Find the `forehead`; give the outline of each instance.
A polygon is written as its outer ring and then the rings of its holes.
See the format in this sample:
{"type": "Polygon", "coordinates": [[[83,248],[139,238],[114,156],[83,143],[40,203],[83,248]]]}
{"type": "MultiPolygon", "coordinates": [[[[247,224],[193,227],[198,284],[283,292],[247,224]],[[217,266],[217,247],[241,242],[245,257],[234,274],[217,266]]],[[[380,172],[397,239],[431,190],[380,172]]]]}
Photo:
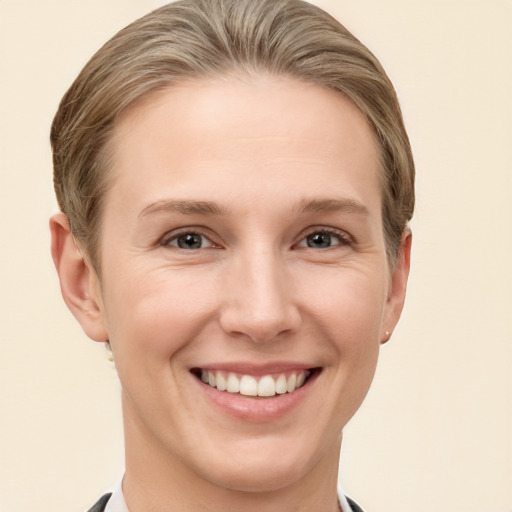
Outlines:
{"type": "MultiPolygon", "coordinates": [[[[176,85],[145,98],[126,110],[118,120],[110,146],[113,164],[114,187],[136,200],[145,190],[149,195],[163,192],[146,190],[145,182],[155,180],[173,196],[187,194],[187,186],[215,186],[216,190],[250,186],[255,192],[261,182],[290,193],[294,188],[318,186],[324,188],[345,173],[350,175],[355,189],[365,183],[377,184],[378,152],[373,133],[361,112],[341,94],[323,87],[289,78],[264,76],[246,78],[218,78],[176,85]]],[[[345,179],[344,188],[352,185],[345,179]]]]}

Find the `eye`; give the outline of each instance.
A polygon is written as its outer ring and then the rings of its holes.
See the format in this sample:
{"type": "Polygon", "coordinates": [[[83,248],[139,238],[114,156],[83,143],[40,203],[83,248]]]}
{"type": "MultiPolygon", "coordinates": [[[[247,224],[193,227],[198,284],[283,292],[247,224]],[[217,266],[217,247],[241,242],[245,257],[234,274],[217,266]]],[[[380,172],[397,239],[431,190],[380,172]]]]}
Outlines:
{"type": "Polygon", "coordinates": [[[185,250],[197,250],[199,249],[212,247],[215,245],[206,236],[196,232],[182,232],[171,237],[164,241],[164,245],[168,245],[176,247],[185,250]]]}
{"type": "Polygon", "coordinates": [[[347,235],[343,234],[343,233],[331,230],[318,230],[311,232],[300,241],[298,245],[300,247],[306,247],[316,249],[326,249],[334,246],[343,245],[349,245],[349,241],[347,235]]]}

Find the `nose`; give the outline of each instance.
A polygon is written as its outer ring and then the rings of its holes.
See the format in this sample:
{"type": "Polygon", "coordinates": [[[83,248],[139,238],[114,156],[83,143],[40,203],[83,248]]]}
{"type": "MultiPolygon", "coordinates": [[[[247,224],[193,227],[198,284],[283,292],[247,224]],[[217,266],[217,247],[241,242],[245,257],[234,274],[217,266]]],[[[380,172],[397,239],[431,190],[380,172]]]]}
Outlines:
{"type": "Polygon", "coordinates": [[[244,337],[256,343],[266,343],[297,331],[301,321],[300,310],[294,299],[292,276],[290,270],[286,268],[286,264],[270,250],[262,250],[237,259],[229,269],[229,274],[224,281],[223,289],[225,294],[220,317],[220,324],[223,330],[229,334],[235,336],[244,337]]]}

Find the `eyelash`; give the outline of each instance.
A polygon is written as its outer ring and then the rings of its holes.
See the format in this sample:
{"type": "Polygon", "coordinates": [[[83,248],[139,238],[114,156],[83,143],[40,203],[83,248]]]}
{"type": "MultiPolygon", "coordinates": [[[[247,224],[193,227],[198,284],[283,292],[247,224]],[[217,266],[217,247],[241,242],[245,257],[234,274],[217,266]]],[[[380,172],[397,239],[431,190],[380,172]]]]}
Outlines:
{"type": "MultiPolygon", "coordinates": [[[[202,229],[186,228],[177,232],[172,232],[165,235],[158,244],[162,246],[171,246],[183,251],[193,251],[208,248],[220,248],[221,246],[213,241],[210,235],[207,235],[202,229]],[[171,242],[176,241],[179,237],[184,235],[198,235],[208,240],[211,245],[207,247],[202,247],[195,249],[185,249],[171,244],[171,242]]],[[[353,246],[353,240],[346,232],[332,228],[318,227],[313,227],[302,233],[299,241],[293,244],[293,247],[313,248],[307,245],[307,238],[316,234],[327,235],[335,237],[339,242],[321,249],[328,249],[340,246],[353,246]],[[305,246],[299,245],[303,243],[306,244],[305,246]]]]}
{"type": "MultiPolygon", "coordinates": [[[[186,228],[177,232],[172,232],[165,235],[160,241],[159,245],[164,246],[170,246],[172,241],[176,241],[180,236],[189,235],[198,235],[208,240],[211,245],[205,248],[216,248],[220,247],[211,238],[211,236],[205,233],[200,229],[190,228],[186,228]]],[[[184,249],[177,246],[172,246],[178,249],[184,251],[188,251],[199,250],[197,249],[184,249]]]]}
{"type": "MultiPolygon", "coordinates": [[[[341,246],[353,246],[353,241],[351,237],[345,232],[334,228],[318,227],[312,227],[302,234],[300,239],[298,243],[294,244],[296,246],[303,243],[307,243],[307,238],[311,236],[316,234],[327,235],[335,237],[338,241],[338,243],[322,249],[328,249],[341,246]]],[[[304,248],[310,248],[308,245],[304,248]]]]}

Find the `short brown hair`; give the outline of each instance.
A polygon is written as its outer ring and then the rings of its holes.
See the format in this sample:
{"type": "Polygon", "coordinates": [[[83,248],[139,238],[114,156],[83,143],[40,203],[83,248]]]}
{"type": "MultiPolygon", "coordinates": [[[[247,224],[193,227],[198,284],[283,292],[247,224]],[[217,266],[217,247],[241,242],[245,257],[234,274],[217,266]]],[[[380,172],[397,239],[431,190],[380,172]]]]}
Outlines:
{"type": "Polygon", "coordinates": [[[101,225],[102,202],[109,185],[108,160],[105,149],[119,115],[131,104],[157,90],[182,81],[229,73],[261,72],[292,77],[338,91],[350,99],[363,113],[374,131],[380,150],[382,174],[383,225],[389,261],[394,261],[402,234],[413,213],[414,203],[414,165],[410,145],[394,88],[376,57],[340,23],[319,8],[299,0],[182,0],[159,8],[121,30],[92,57],[63,98],[52,124],[51,134],[54,168],[54,183],[59,206],[68,218],[74,236],[86,251],[93,265],[99,270],[98,244],[101,225]]]}

